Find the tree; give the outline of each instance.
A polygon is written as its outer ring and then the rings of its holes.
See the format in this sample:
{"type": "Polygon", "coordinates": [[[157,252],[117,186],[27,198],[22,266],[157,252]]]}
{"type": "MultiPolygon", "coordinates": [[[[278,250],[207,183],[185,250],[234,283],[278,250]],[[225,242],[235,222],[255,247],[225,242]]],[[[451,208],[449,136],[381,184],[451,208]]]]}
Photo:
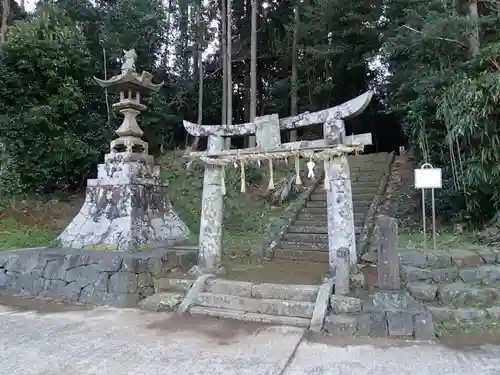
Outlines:
{"type": "Polygon", "coordinates": [[[85,93],[92,71],[89,53],[85,46],[85,40],[76,24],[68,18],[56,7],[48,5],[40,7],[31,22],[20,22],[10,27],[9,37],[3,45],[0,66],[1,94],[3,99],[1,105],[0,134],[11,164],[19,176],[21,184],[33,191],[48,192],[82,184],[101,150],[106,136],[102,120],[89,107],[89,100],[85,93]]]}
{"type": "MultiPolygon", "coordinates": [[[[251,58],[250,65],[251,63],[250,76],[250,107],[249,111],[250,115],[250,121],[254,121],[256,116],[257,102],[257,12],[257,7],[258,9],[257,0],[251,0],[251,58]]],[[[251,136],[249,140],[249,147],[255,147],[256,143],[255,136],[251,136]]]]}
{"type": "Polygon", "coordinates": [[[391,2],[387,3],[385,41],[385,59],[392,73],[387,89],[392,101],[391,109],[404,121],[405,130],[412,142],[416,145],[422,159],[441,166],[444,170],[444,187],[438,196],[440,205],[448,218],[474,219],[475,223],[491,218],[499,219],[500,198],[498,161],[500,157],[497,144],[500,140],[497,122],[500,64],[500,47],[497,29],[500,22],[498,10],[493,6],[479,4],[475,1],[467,2],[413,1],[409,2],[391,2]]]}

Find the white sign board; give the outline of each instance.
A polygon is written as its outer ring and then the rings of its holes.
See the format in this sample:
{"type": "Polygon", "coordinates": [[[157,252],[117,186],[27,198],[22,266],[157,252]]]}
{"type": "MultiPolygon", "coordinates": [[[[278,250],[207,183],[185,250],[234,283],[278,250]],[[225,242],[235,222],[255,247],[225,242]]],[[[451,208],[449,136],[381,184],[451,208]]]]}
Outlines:
{"type": "Polygon", "coordinates": [[[414,174],[415,188],[420,189],[438,189],[442,188],[442,173],[441,168],[421,168],[419,169],[415,169],[414,174]]]}

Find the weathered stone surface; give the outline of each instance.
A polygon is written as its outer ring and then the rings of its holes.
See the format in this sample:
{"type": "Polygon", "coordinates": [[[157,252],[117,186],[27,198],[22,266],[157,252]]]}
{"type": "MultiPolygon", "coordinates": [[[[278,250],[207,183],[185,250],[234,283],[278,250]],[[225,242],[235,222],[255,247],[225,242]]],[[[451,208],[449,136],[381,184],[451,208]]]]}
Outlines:
{"type": "MultiPolygon", "coordinates": [[[[355,237],[355,231],[350,173],[348,161],[346,156],[340,156],[332,159],[327,163],[325,179],[328,180],[329,189],[327,191],[327,205],[328,231],[330,234],[328,238],[329,257],[330,269],[335,270],[337,263],[337,251],[340,249],[347,249],[349,253],[349,260],[350,264],[356,264],[357,260],[355,237]]],[[[340,118],[333,121],[326,121],[324,124],[325,137],[337,131],[332,129],[344,128],[343,122],[340,118]]]]}
{"type": "Polygon", "coordinates": [[[416,267],[423,267],[427,264],[427,259],[426,254],[417,250],[414,250],[410,251],[404,251],[399,254],[401,262],[402,265],[406,265],[416,267]]]}
{"type": "Polygon", "coordinates": [[[432,315],[435,320],[448,320],[452,318],[454,314],[455,309],[447,307],[442,307],[428,306],[427,308],[428,310],[432,315]]]}
{"type": "Polygon", "coordinates": [[[472,267],[474,268],[463,268],[458,270],[459,278],[465,283],[470,283],[474,282],[482,280],[481,279],[481,273],[480,273],[478,268],[476,267],[472,267]]]}
{"type": "Polygon", "coordinates": [[[455,281],[458,277],[458,271],[457,267],[453,267],[449,268],[445,268],[435,269],[432,272],[432,278],[434,282],[439,283],[450,283],[455,281]]]}
{"type": "Polygon", "coordinates": [[[438,297],[441,302],[458,307],[470,306],[490,303],[498,298],[498,291],[493,288],[478,287],[473,285],[458,282],[446,285],[445,285],[440,288],[438,292],[438,297]]]}
{"type": "Polygon", "coordinates": [[[137,274],[142,272],[146,272],[148,269],[148,259],[144,257],[136,256],[138,257],[128,257],[123,259],[121,270],[127,272],[135,273],[137,274]]]}
{"type": "Polygon", "coordinates": [[[115,294],[130,293],[136,293],[138,286],[138,275],[128,272],[119,272],[121,273],[116,273],[111,276],[109,280],[109,288],[110,292],[115,294]]]}
{"type": "Polygon", "coordinates": [[[434,301],[436,297],[438,286],[431,284],[419,282],[415,282],[407,284],[407,288],[411,295],[415,298],[422,301],[434,301]]]}
{"type": "MultiPolygon", "coordinates": [[[[199,265],[207,273],[214,273],[219,269],[222,255],[222,230],[223,208],[223,167],[215,165],[207,164],[205,168],[202,197],[202,206],[200,222],[199,239],[199,265]]],[[[223,151],[224,143],[222,136],[214,136],[208,137],[207,151],[212,152],[223,151]]]]}
{"type": "Polygon", "coordinates": [[[457,322],[461,322],[466,321],[464,322],[473,321],[480,321],[485,319],[487,315],[486,310],[481,309],[469,308],[460,308],[455,310],[453,315],[455,319],[457,322]]]}
{"type": "Polygon", "coordinates": [[[359,336],[372,337],[388,337],[388,327],[386,318],[385,313],[381,312],[377,313],[373,312],[374,313],[367,313],[359,315],[359,320],[357,328],[357,333],[359,336]]]}
{"type": "Polygon", "coordinates": [[[478,255],[482,258],[483,262],[488,264],[495,263],[497,254],[497,251],[492,250],[488,249],[481,249],[476,251],[478,255]]]}
{"type": "Polygon", "coordinates": [[[154,281],[153,277],[150,272],[144,272],[137,275],[137,287],[139,291],[141,291],[149,287],[154,289],[154,281]]]}
{"type": "Polygon", "coordinates": [[[452,259],[453,263],[460,267],[469,267],[481,264],[483,261],[482,257],[478,255],[478,253],[472,251],[466,250],[453,250],[452,255],[452,259]]]}
{"type": "Polygon", "coordinates": [[[88,265],[86,266],[81,266],[73,268],[68,270],[65,275],[64,280],[71,283],[74,282],[81,288],[83,288],[92,283],[96,281],[98,276],[98,268],[94,265],[88,265]]]}
{"type": "Polygon", "coordinates": [[[160,312],[174,311],[181,302],[184,296],[184,295],[180,293],[165,292],[152,295],[144,299],[139,303],[139,307],[144,310],[160,312]]]}
{"type": "Polygon", "coordinates": [[[249,282],[228,280],[222,279],[212,279],[207,281],[205,288],[205,292],[215,293],[216,294],[227,294],[246,297],[250,297],[252,294],[252,288],[253,284],[249,282]]]}
{"type": "Polygon", "coordinates": [[[342,315],[328,315],[325,319],[324,327],[326,332],[337,335],[354,335],[356,331],[358,323],[358,316],[342,315]]]}
{"type": "Polygon", "coordinates": [[[494,265],[486,265],[478,267],[480,276],[481,276],[481,280],[482,284],[488,285],[493,284],[498,284],[500,280],[500,266],[494,265]]]}
{"type": "Polygon", "coordinates": [[[313,332],[319,333],[322,329],[325,318],[327,315],[330,303],[329,299],[332,294],[333,290],[334,284],[333,280],[329,279],[319,287],[315,303],[313,314],[310,320],[309,329],[313,332]]]}
{"type": "Polygon", "coordinates": [[[315,304],[311,302],[297,301],[288,301],[272,299],[259,299],[229,295],[224,295],[208,293],[199,293],[196,301],[200,306],[213,307],[225,309],[240,310],[256,313],[271,315],[281,315],[311,318],[314,311],[315,304]]]}
{"type": "Polygon", "coordinates": [[[433,276],[433,274],[432,270],[421,268],[410,266],[402,266],[402,270],[401,275],[403,281],[408,282],[423,281],[432,280],[433,276]]]}
{"type": "Polygon", "coordinates": [[[337,264],[335,270],[335,283],[334,290],[335,294],[340,296],[345,295],[349,292],[350,288],[350,279],[349,272],[350,274],[349,248],[341,248],[337,250],[336,260],[337,264]]]}
{"type": "Polygon", "coordinates": [[[413,336],[413,331],[414,325],[412,313],[404,310],[398,311],[388,311],[386,314],[388,324],[388,328],[389,336],[398,337],[409,337],[413,336]]]}
{"type": "Polygon", "coordinates": [[[360,311],[362,306],[362,301],[358,298],[342,296],[332,295],[330,299],[331,307],[333,313],[335,314],[356,313],[360,311]]]}
{"type": "Polygon", "coordinates": [[[360,273],[351,274],[350,277],[350,282],[352,287],[355,288],[363,288],[365,285],[365,278],[363,273],[359,272],[360,273]]]}
{"type": "Polygon", "coordinates": [[[400,260],[397,250],[398,230],[397,221],[396,219],[381,215],[377,219],[377,223],[379,230],[379,245],[377,251],[378,256],[377,273],[377,283],[379,289],[386,290],[400,290],[400,272],[399,268],[400,260]]]}
{"type": "Polygon", "coordinates": [[[489,318],[496,319],[500,319],[500,306],[493,306],[485,309],[489,318]]]}
{"type": "Polygon", "coordinates": [[[64,291],[62,298],[71,301],[75,302],[79,300],[82,289],[76,282],[71,282],[73,283],[69,283],[65,286],[64,291]]]}
{"type": "Polygon", "coordinates": [[[433,318],[432,314],[429,312],[422,312],[414,315],[414,338],[417,340],[435,340],[435,332],[433,318]]]}
{"type": "Polygon", "coordinates": [[[429,251],[426,253],[427,259],[426,266],[432,268],[444,268],[451,267],[452,265],[451,256],[449,253],[437,251],[429,251]]]}
{"type": "MultiPolygon", "coordinates": [[[[136,176],[128,176],[125,171],[125,175],[116,177],[100,176],[95,180],[88,180],[87,197],[79,213],[58,238],[64,246],[73,248],[96,247],[101,247],[130,251],[147,247],[154,247],[159,243],[170,245],[187,239],[189,235],[189,230],[179,217],[168,200],[168,194],[167,187],[163,182],[159,182],[159,176],[145,176],[140,181],[135,181],[136,176]]],[[[108,161],[99,168],[99,172],[110,169],[128,170],[128,166],[122,165],[114,166],[108,161]]]]}
{"type": "Polygon", "coordinates": [[[281,299],[303,301],[315,302],[318,291],[318,286],[314,285],[290,285],[270,284],[265,283],[261,284],[253,284],[251,287],[251,296],[257,298],[264,298],[281,299]]]}
{"type": "Polygon", "coordinates": [[[364,301],[363,310],[366,311],[372,312],[383,311],[389,309],[403,309],[407,308],[407,294],[403,291],[380,291],[369,295],[365,302],[364,301]]]}
{"type": "MultiPolygon", "coordinates": [[[[177,253],[167,261],[167,252],[137,254],[121,252],[103,252],[68,249],[42,249],[14,250],[2,253],[2,263],[5,267],[0,268],[0,294],[12,294],[35,297],[43,297],[81,302],[99,305],[109,305],[117,307],[128,307],[154,292],[154,278],[148,267],[152,264],[167,271],[171,268],[176,269],[181,268],[179,264],[189,259],[186,252],[177,253]],[[122,270],[122,263],[127,270],[142,271],[138,274],[122,270]]],[[[196,255],[196,249],[192,253],[196,255]]]]}

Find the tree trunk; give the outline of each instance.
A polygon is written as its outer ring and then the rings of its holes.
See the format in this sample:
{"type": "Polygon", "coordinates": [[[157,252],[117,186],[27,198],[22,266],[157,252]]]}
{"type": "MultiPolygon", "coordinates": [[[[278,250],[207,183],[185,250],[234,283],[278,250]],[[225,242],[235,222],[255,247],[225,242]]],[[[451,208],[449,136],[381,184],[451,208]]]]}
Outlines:
{"type": "Polygon", "coordinates": [[[187,0],[182,0],[179,2],[180,12],[180,24],[179,22],[181,48],[182,52],[181,69],[181,75],[183,80],[189,80],[189,55],[188,51],[189,43],[189,35],[188,31],[189,23],[189,14],[188,9],[187,0]]]}
{"type": "Polygon", "coordinates": [[[4,43],[6,39],[7,29],[7,24],[10,11],[10,0],[3,0],[2,5],[3,6],[2,17],[0,28],[0,43],[4,43]]]}
{"type": "MultiPolygon", "coordinates": [[[[250,83],[250,121],[252,122],[255,120],[257,107],[257,5],[258,7],[257,0],[251,0],[251,56],[250,83]]],[[[249,136],[249,147],[255,147],[256,143],[256,139],[255,136],[249,136]]]]}
{"type": "MultiPolygon", "coordinates": [[[[202,124],[203,116],[203,87],[204,83],[202,43],[202,36],[203,34],[201,30],[201,14],[202,0],[199,1],[196,7],[196,13],[195,17],[196,27],[196,48],[197,64],[198,68],[196,70],[198,74],[198,81],[199,85],[198,90],[198,103],[197,124],[200,125],[202,124]]],[[[198,147],[199,137],[195,137],[191,149],[195,151],[198,147]]]]}
{"type": "Polygon", "coordinates": [[[169,0],[168,3],[166,27],[165,44],[164,51],[161,64],[165,70],[168,68],[169,52],[168,47],[169,49],[170,34],[171,24],[172,2],[172,0],[169,0]]]}
{"type": "MultiPolygon", "coordinates": [[[[228,0],[227,5],[227,59],[226,57],[227,72],[227,124],[232,126],[232,117],[233,113],[232,108],[233,91],[232,76],[232,23],[232,5],[231,0],[228,0]]],[[[230,138],[227,138],[228,142],[230,146],[230,138]]],[[[228,145],[226,142],[226,148],[229,148],[228,145]]]]}
{"type": "MultiPolygon", "coordinates": [[[[228,99],[227,91],[228,87],[227,82],[227,21],[227,0],[221,0],[221,52],[222,56],[221,60],[222,66],[222,124],[227,124],[227,97],[228,99]]],[[[225,138],[225,148],[228,149],[230,148],[231,140],[230,138],[225,138]]]]}
{"type": "MultiPolygon", "coordinates": [[[[300,19],[299,14],[299,5],[298,0],[294,10],[293,36],[292,47],[292,54],[291,89],[291,104],[290,108],[291,116],[297,115],[298,90],[297,83],[297,75],[298,53],[298,32],[300,19]]],[[[290,130],[290,142],[293,142],[297,141],[297,130],[290,130]]]]}
{"type": "Polygon", "coordinates": [[[472,25],[469,40],[469,50],[472,56],[476,56],[479,51],[480,46],[479,31],[479,23],[478,4],[478,0],[471,0],[469,4],[469,17],[472,25]]]}

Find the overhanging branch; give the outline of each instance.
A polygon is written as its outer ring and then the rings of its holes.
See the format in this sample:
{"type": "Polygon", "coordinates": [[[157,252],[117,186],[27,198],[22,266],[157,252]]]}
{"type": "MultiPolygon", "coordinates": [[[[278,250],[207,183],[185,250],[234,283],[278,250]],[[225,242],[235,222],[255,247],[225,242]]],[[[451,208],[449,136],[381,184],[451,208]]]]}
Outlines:
{"type": "Polygon", "coordinates": [[[469,47],[468,45],[458,40],[448,38],[435,36],[432,37],[425,35],[425,33],[421,31],[411,27],[407,25],[403,25],[401,26],[411,31],[428,37],[434,39],[440,40],[457,44],[463,47],[468,49],[469,47]]]}

